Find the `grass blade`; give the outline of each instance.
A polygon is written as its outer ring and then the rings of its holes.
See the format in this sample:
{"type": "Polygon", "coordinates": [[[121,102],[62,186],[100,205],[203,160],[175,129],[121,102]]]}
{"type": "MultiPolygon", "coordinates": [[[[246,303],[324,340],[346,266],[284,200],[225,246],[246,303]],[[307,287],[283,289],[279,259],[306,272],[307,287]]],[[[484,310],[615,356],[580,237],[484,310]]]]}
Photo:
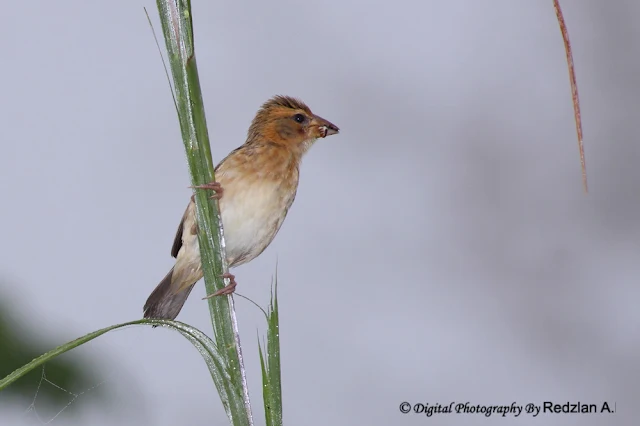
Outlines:
{"type": "MultiPolygon", "coordinates": [[[[169,62],[173,78],[175,95],[181,132],[186,151],[191,177],[192,185],[196,186],[214,181],[214,171],[199,80],[194,47],[192,14],[189,0],[157,0],[157,4],[168,54],[169,62]]],[[[220,383],[219,392],[224,404],[225,396],[229,398],[229,409],[227,413],[234,426],[247,426],[253,424],[236,318],[233,300],[231,296],[208,298],[210,314],[214,331],[214,338],[217,343],[229,374],[229,380],[220,383]]],[[[210,191],[197,190],[195,194],[197,215],[199,244],[207,294],[211,294],[225,286],[221,277],[228,269],[225,250],[223,228],[217,201],[209,199],[210,191]]]]}
{"type": "Polygon", "coordinates": [[[107,327],[93,332],[57,347],[50,351],[36,358],[29,363],[19,368],[0,380],[0,390],[5,388],[29,372],[58,356],[68,351],[84,344],[110,331],[133,325],[142,325],[161,326],[169,328],[179,332],[191,342],[199,351],[205,360],[209,368],[214,381],[220,382],[228,379],[229,372],[224,369],[224,360],[219,351],[215,342],[199,330],[186,324],[176,321],[152,319],[141,319],[107,327]]]}
{"type": "Polygon", "coordinates": [[[276,273],[275,285],[270,304],[266,316],[268,328],[267,329],[267,340],[266,349],[259,344],[259,351],[262,374],[263,386],[263,397],[265,410],[266,426],[283,426],[283,420],[281,377],[280,350],[279,331],[279,319],[277,297],[277,275],[276,273]]]}

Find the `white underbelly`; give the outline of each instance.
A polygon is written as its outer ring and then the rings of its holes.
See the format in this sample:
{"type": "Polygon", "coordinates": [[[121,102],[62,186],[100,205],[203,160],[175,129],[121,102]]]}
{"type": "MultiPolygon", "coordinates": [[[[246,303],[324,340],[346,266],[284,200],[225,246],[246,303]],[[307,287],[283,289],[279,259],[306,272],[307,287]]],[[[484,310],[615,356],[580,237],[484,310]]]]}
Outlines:
{"type": "Polygon", "coordinates": [[[278,231],[295,196],[295,192],[287,194],[275,184],[263,184],[261,185],[250,185],[240,191],[225,191],[220,203],[226,246],[227,257],[230,265],[236,266],[248,262],[260,254],[271,242],[278,231]]]}

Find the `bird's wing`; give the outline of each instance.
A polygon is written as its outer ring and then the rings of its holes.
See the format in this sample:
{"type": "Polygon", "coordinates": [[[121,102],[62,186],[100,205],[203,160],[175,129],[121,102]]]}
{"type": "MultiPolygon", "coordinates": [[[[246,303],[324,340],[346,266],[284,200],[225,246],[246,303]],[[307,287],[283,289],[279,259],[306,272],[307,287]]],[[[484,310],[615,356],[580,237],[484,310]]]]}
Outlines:
{"type": "Polygon", "coordinates": [[[171,252],[171,256],[175,258],[177,258],[178,253],[180,249],[182,246],[182,238],[184,227],[185,218],[188,210],[188,207],[187,210],[183,216],[178,227],[172,247],[171,252]]]}
{"type": "MultiPolygon", "coordinates": [[[[184,213],[177,230],[172,247],[171,252],[171,257],[177,258],[178,253],[183,243],[182,239],[184,228],[184,224],[186,216],[189,210],[189,206],[188,206],[184,213]]],[[[223,159],[214,169],[217,174],[221,166],[224,161],[223,159]]],[[[239,149],[239,148],[231,152],[227,157],[228,157],[239,149]]],[[[195,202],[192,196],[191,202],[195,202]]]]}

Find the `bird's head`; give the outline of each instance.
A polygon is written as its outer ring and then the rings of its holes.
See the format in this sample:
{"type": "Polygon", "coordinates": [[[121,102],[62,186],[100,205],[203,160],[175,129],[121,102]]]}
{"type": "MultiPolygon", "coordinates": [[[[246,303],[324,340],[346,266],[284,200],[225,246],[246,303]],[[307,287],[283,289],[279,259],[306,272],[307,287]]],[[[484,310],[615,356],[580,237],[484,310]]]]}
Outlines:
{"type": "Polygon", "coordinates": [[[247,142],[260,141],[281,145],[295,152],[302,154],[313,144],[317,138],[324,138],[339,132],[339,128],[330,122],[312,113],[308,106],[298,99],[286,96],[275,96],[263,104],[257,113],[249,129],[247,142]]]}

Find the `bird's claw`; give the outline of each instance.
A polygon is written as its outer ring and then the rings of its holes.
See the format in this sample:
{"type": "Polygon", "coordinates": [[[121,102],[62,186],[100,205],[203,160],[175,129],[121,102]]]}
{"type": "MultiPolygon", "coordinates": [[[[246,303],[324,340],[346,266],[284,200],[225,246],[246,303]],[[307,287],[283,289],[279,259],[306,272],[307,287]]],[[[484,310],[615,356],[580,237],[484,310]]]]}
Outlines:
{"type": "Polygon", "coordinates": [[[228,295],[233,294],[237,285],[235,280],[235,276],[229,273],[222,274],[222,278],[228,278],[230,281],[230,283],[221,289],[215,292],[214,293],[203,298],[203,300],[218,296],[224,295],[228,295]]]}
{"type": "Polygon", "coordinates": [[[224,190],[219,182],[214,181],[206,184],[194,186],[190,186],[189,188],[194,189],[199,189],[210,190],[214,191],[214,194],[209,198],[214,199],[219,199],[221,198],[224,191],[224,190]]]}

